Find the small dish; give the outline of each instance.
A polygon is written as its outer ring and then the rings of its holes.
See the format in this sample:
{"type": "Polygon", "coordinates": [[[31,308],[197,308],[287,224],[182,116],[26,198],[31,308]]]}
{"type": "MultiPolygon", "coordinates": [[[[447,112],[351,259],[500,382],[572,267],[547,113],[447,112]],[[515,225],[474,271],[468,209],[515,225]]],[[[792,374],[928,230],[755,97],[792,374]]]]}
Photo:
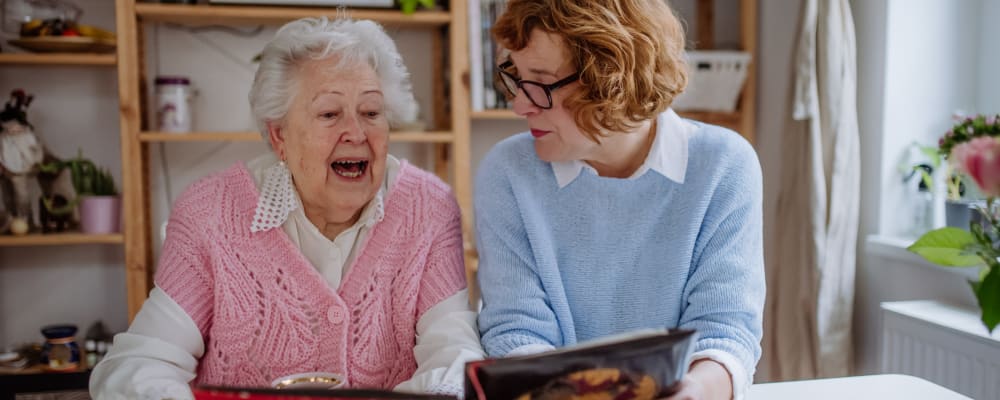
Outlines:
{"type": "Polygon", "coordinates": [[[10,44],[28,51],[39,52],[92,53],[107,53],[115,50],[117,41],[109,39],[99,39],[90,37],[74,36],[65,37],[63,36],[43,36],[41,37],[30,37],[7,40],[10,44]]]}
{"type": "Polygon", "coordinates": [[[3,353],[0,353],[0,363],[7,363],[15,361],[21,358],[20,354],[16,352],[7,352],[3,353]]]}
{"type": "Polygon", "coordinates": [[[343,387],[346,382],[344,377],[338,374],[322,372],[309,372],[305,373],[294,374],[275,379],[270,385],[277,389],[335,389],[343,387]]]}

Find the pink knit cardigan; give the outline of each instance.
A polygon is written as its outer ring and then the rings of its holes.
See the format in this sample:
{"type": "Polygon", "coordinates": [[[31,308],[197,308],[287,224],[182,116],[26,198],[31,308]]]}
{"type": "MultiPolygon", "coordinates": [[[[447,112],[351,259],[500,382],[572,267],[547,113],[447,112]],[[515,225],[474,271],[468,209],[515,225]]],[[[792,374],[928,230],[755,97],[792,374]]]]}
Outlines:
{"type": "Polygon", "coordinates": [[[385,217],[371,231],[337,291],[332,288],[279,228],[251,234],[250,228],[259,194],[247,169],[242,163],[194,183],[175,203],[154,282],[182,307],[197,325],[205,341],[205,353],[199,363],[195,384],[253,387],[268,386],[276,378],[302,372],[320,371],[343,374],[351,387],[391,388],[412,376],[417,366],[413,355],[416,322],[426,310],[465,287],[460,211],[450,189],[436,177],[404,162],[389,195],[385,199],[385,217]]]}

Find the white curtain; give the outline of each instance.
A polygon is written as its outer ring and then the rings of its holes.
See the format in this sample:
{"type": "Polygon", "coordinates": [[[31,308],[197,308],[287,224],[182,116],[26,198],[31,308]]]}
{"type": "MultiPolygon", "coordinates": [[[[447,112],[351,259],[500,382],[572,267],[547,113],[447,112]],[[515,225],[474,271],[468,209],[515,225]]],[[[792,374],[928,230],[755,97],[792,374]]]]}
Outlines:
{"type": "Polygon", "coordinates": [[[782,137],[782,179],[773,228],[776,250],[768,268],[768,294],[765,317],[764,354],[767,378],[773,381],[849,375],[852,361],[851,326],[859,211],[860,161],[856,101],[856,45],[853,20],[848,0],[805,0],[795,58],[793,106],[782,137]]]}

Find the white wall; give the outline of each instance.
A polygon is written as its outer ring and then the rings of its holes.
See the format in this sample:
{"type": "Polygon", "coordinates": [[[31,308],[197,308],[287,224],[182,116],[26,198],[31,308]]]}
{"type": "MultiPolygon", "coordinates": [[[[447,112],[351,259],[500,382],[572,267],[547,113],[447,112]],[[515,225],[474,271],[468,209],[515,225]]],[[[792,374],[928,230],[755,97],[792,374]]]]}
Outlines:
{"type": "Polygon", "coordinates": [[[952,125],[951,114],[957,110],[968,112],[975,111],[978,71],[977,65],[979,1],[920,0],[892,1],[887,2],[886,71],[884,85],[884,117],[881,132],[883,143],[879,170],[883,181],[879,232],[891,235],[903,235],[901,221],[912,219],[910,202],[896,168],[903,150],[915,141],[928,145],[935,145],[939,137],[952,125]]]}
{"type": "MultiPolygon", "coordinates": [[[[764,221],[772,221],[780,216],[777,207],[777,198],[781,187],[780,183],[783,152],[782,143],[787,121],[791,108],[792,78],[792,62],[794,58],[794,46],[797,39],[802,4],[780,0],[761,0],[759,7],[757,70],[758,88],[757,99],[758,109],[756,129],[757,135],[757,148],[763,172],[764,186],[764,221]]],[[[765,267],[781,246],[798,246],[794,243],[778,243],[767,239],[775,236],[774,224],[765,223],[765,267]]],[[[763,363],[757,367],[757,381],[767,381],[768,366],[763,363]]],[[[773,273],[768,269],[767,274],[773,273]]]]}
{"type": "Polygon", "coordinates": [[[861,149],[861,200],[858,242],[854,315],[853,322],[856,373],[874,372],[878,347],[877,336],[873,336],[880,323],[873,306],[877,306],[878,285],[872,281],[884,275],[878,274],[871,278],[870,268],[873,264],[872,259],[864,257],[866,236],[879,231],[879,205],[882,198],[882,174],[871,172],[879,170],[883,144],[882,136],[886,66],[885,60],[888,4],[882,1],[855,0],[851,2],[856,30],[858,69],[858,118],[861,149]]]}
{"type": "Polygon", "coordinates": [[[1000,113],[1000,62],[1000,13],[1000,1],[992,0],[983,0],[980,16],[980,28],[979,57],[979,82],[978,113],[1000,113]]]}
{"type": "Polygon", "coordinates": [[[867,374],[878,372],[880,329],[879,303],[885,301],[920,299],[935,299],[960,304],[975,304],[963,275],[927,265],[898,246],[887,246],[865,240],[868,235],[879,234],[891,237],[901,236],[912,219],[912,207],[897,166],[904,149],[915,141],[931,146],[952,125],[951,114],[957,110],[973,113],[983,103],[983,82],[988,74],[977,66],[981,47],[979,22],[983,3],[997,9],[996,1],[896,0],[881,2],[853,1],[857,29],[859,85],[859,117],[862,151],[862,207],[855,309],[856,373],[867,374]]]}

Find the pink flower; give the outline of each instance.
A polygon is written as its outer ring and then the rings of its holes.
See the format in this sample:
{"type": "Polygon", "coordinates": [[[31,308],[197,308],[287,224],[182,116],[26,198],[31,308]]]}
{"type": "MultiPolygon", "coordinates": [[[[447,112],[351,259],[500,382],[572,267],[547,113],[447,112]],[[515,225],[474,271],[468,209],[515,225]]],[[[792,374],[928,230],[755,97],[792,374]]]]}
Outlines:
{"type": "Polygon", "coordinates": [[[990,197],[1000,196],[1000,139],[985,136],[975,138],[967,142],[962,143],[954,147],[949,157],[956,169],[972,177],[983,193],[990,197]]]}

